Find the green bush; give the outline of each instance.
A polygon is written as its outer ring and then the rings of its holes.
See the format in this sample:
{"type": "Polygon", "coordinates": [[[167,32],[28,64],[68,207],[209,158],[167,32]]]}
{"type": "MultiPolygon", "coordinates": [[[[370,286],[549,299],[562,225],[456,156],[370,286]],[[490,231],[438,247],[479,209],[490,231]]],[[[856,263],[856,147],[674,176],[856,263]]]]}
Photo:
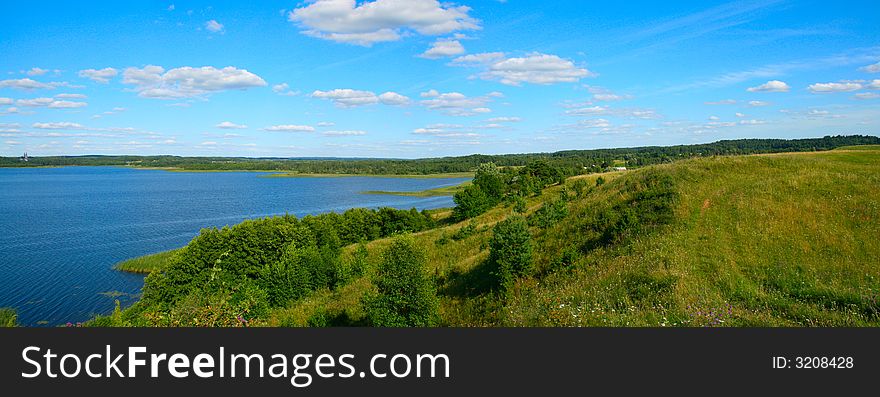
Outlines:
{"type": "Polygon", "coordinates": [[[439,303],[434,285],[425,272],[426,257],[424,251],[416,245],[414,240],[410,235],[396,237],[383,253],[376,280],[377,294],[366,296],[363,302],[369,322],[374,326],[391,327],[433,326],[438,323],[439,317],[438,307],[439,303]]]}
{"type": "Polygon", "coordinates": [[[512,216],[497,224],[493,230],[493,235],[489,243],[490,252],[488,261],[491,268],[496,287],[504,291],[509,291],[517,277],[528,275],[533,271],[532,256],[531,235],[528,228],[528,224],[522,216],[512,216]]]}
{"type": "Polygon", "coordinates": [[[566,217],[568,213],[566,202],[562,199],[558,199],[544,204],[528,218],[529,224],[533,226],[537,226],[543,228],[547,228],[555,224],[566,217]]]}
{"type": "Polygon", "coordinates": [[[17,327],[17,315],[15,310],[10,308],[0,308],[0,328],[5,327],[17,327]]]}

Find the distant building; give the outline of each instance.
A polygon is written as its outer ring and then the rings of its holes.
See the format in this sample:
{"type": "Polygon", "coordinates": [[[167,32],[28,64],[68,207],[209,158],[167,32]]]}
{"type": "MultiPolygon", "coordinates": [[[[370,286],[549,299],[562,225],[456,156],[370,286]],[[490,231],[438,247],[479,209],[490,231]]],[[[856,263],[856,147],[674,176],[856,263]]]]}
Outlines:
{"type": "Polygon", "coordinates": [[[612,168],[616,171],[625,171],[628,169],[625,167],[614,167],[612,168]]]}
{"type": "Polygon", "coordinates": [[[20,161],[24,161],[27,162],[29,161],[29,157],[26,151],[20,158],[20,161]]]}

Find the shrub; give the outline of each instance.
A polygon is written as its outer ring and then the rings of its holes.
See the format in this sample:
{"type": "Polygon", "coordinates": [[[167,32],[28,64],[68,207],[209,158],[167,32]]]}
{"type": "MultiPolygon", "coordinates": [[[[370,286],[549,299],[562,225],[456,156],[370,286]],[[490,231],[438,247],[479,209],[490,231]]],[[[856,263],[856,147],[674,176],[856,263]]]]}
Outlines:
{"type": "Polygon", "coordinates": [[[527,210],[527,205],[526,201],[524,197],[518,195],[514,200],[514,211],[519,214],[524,214],[527,210]]]}
{"type": "Polygon", "coordinates": [[[434,286],[425,273],[426,256],[423,250],[416,246],[413,238],[409,235],[396,237],[383,253],[375,282],[378,293],[365,297],[364,304],[368,319],[373,326],[388,327],[432,326],[437,324],[439,317],[438,300],[434,286]]]}
{"type": "Polygon", "coordinates": [[[0,308],[0,328],[7,327],[17,327],[17,315],[15,310],[10,308],[0,308]]]}
{"type": "Polygon", "coordinates": [[[566,217],[568,213],[567,209],[566,202],[560,199],[544,204],[528,218],[530,225],[545,228],[552,226],[566,217]]]}
{"type": "Polygon", "coordinates": [[[487,195],[485,191],[477,185],[471,185],[454,195],[454,201],[456,205],[453,209],[453,218],[459,221],[477,216],[483,213],[498,203],[498,200],[487,195]]]}
{"type": "Polygon", "coordinates": [[[496,287],[505,291],[509,290],[516,278],[530,274],[533,268],[532,259],[531,237],[526,220],[520,216],[512,216],[494,226],[494,233],[489,243],[490,253],[488,261],[491,268],[496,287]]]}

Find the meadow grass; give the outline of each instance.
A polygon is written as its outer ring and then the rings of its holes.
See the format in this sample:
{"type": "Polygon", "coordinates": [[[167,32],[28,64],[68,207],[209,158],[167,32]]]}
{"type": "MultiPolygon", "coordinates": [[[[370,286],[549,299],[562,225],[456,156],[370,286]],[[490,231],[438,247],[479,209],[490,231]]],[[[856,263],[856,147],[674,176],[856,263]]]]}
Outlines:
{"type": "MultiPolygon", "coordinates": [[[[513,205],[501,205],[474,219],[415,234],[416,241],[427,251],[429,271],[438,285],[444,326],[880,326],[880,265],[880,147],[843,150],[763,156],[732,156],[692,159],[630,171],[576,177],[566,182],[564,199],[562,185],[545,189],[540,196],[527,198],[527,216],[553,200],[566,200],[565,217],[549,225],[531,227],[536,274],[519,280],[509,296],[501,297],[486,288],[488,245],[494,224],[513,214],[513,205]],[[572,186],[579,178],[587,187],[580,196],[572,197],[572,186]],[[474,229],[457,234],[465,226],[474,229]],[[606,183],[595,185],[600,176],[606,183]]],[[[373,288],[368,274],[342,288],[317,293],[273,312],[267,325],[309,326],[318,318],[332,318],[331,325],[361,325],[364,316],[359,299],[373,288]]],[[[367,243],[372,265],[389,242],[388,238],[367,243]]]]}
{"type": "Polygon", "coordinates": [[[17,315],[15,310],[11,308],[0,308],[0,328],[5,327],[13,327],[17,326],[17,315]]]}
{"type": "Polygon", "coordinates": [[[182,248],[181,248],[142,256],[125,260],[114,265],[114,269],[120,271],[134,273],[147,274],[155,270],[164,268],[182,248]]]}

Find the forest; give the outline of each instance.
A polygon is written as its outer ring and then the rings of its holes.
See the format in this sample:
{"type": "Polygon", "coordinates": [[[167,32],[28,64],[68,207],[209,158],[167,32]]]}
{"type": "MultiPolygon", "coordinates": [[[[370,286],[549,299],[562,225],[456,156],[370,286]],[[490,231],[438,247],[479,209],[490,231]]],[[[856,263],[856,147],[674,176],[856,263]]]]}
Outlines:
{"type": "Polygon", "coordinates": [[[671,162],[679,159],[720,155],[732,155],[830,150],[842,146],[880,144],[880,138],[872,136],[854,135],[845,136],[840,135],[818,138],[786,140],[782,139],[750,139],[726,140],[705,144],[585,150],[572,150],[549,153],[490,155],[477,154],[465,156],[407,160],[403,159],[349,159],[281,158],[205,157],[151,156],[54,156],[42,157],[33,152],[28,162],[21,161],[18,157],[0,157],[0,167],[67,166],[122,166],[172,168],[187,170],[252,170],[277,171],[301,174],[421,175],[458,172],[471,172],[481,164],[490,162],[502,167],[513,166],[523,166],[537,160],[543,160],[568,176],[597,172],[619,162],[629,167],[634,167],[671,162]]]}

